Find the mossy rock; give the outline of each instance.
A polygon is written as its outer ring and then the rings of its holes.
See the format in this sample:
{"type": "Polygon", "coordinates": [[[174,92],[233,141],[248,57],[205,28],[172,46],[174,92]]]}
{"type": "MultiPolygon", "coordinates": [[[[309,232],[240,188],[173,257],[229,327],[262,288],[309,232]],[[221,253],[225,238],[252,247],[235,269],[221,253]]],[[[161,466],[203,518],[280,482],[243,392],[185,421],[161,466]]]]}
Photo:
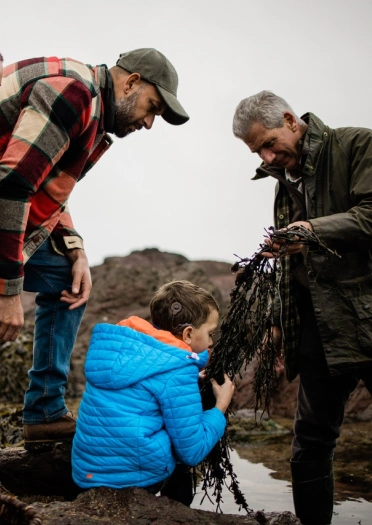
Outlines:
{"type": "Polygon", "coordinates": [[[23,439],[22,410],[20,407],[12,407],[2,406],[0,409],[0,448],[4,448],[9,446],[18,444],[18,446],[23,439]]]}
{"type": "Polygon", "coordinates": [[[28,386],[29,380],[27,374],[32,365],[33,351],[34,325],[30,322],[26,322],[21,333],[15,342],[7,342],[0,344],[0,359],[2,368],[0,378],[0,402],[23,403],[24,393],[28,386]]]}
{"type": "Polygon", "coordinates": [[[248,443],[253,441],[270,439],[290,433],[291,432],[271,419],[263,420],[257,420],[254,418],[230,417],[229,420],[228,432],[231,442],[240,443],[248,443]]]}

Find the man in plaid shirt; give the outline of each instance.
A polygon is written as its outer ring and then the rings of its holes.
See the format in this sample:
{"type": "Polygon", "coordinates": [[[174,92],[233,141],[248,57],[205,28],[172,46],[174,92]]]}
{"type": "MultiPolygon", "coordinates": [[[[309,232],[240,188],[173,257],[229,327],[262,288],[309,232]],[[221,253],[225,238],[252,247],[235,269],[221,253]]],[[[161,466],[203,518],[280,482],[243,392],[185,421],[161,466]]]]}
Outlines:
{"type": "Polygon", "coordinates": [[[109,132],[121,138],[142,128],[151,129],[157,114],[173,125],[184,124],[190,118],[177,100],[178,76],[172,64],[157,49],[145,48],[121,54],[115,66],[109,69],[104,65],[93,67],[68,58],[44,57],[21,61],[5,67],[0,92],[0,341],[14,341],[20,333],[24,320],[20,297],[22,290],[37,292],[33,364],[29,373],[30,383],[25,395],[23,415],[25,448],[30,449],[64,440],[71,440],[75,431],[75,420],[65,405],[64,396],[72,350],[91,287],[90,272],[81,237],[74,228],[68,208],[68,198],[75,185],[99,159],[112,143],[109,132]]]}

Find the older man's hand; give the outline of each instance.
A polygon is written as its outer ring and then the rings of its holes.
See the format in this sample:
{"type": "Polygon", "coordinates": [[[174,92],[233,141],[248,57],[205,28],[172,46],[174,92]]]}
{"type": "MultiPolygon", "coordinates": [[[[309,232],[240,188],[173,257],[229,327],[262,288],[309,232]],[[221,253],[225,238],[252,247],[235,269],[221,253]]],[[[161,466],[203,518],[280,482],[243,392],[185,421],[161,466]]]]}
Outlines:
{"type": "MultiPolygon", "coordinates": [[[[270,238],[265,238],[265,243],[267,243],[271,250],[267,252],[262,252],[261,255],[267,258],[272,258],[289,256],[300,252],[304,245],[302,244],[292,243],[283,239],[278,239],[272,242],[270,238]]],[[[312,225],[309,221],[296,221],[296,222],[289,224],[287,228],[283,229],[283,231],[292,227],[297,226],[302,226],[310,231],[314,231],[312,225]]],[[[300,238],[296,237],[294,238],[298,240],[300,238]]]]}

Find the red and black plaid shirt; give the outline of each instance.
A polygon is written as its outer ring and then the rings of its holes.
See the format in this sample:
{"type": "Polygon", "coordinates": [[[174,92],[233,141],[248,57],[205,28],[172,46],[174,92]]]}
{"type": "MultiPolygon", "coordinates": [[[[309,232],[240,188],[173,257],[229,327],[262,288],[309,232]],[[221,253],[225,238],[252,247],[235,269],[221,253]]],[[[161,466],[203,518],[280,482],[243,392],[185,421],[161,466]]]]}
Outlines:
{"type": "Polygon", "coordinates": [[[105,87],[105,66],[92,67],[68,58],[63,59],[42,57],[23,61],[7,66],[4,71],[4,77],[0,92],[0,294],[11,295],[20,293],[23,285],[23,265],[47,237],[53,232],[53,237],[62,249],[75,241],[76,245],[82,247],[82,240],[74,229],[67,205],[67,200],[76,183],[95,163],[111,144],[111,138],[104,133],[102,93],[105,87]]]}

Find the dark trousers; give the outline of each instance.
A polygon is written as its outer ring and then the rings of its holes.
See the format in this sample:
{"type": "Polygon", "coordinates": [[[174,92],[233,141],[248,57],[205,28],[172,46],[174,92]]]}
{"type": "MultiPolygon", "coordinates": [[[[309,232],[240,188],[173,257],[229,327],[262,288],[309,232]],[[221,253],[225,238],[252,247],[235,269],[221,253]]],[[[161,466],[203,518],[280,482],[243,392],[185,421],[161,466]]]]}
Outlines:
{"type": "Polygon", "coordinates": [[[175,470],[169,478],[146,488],[150,493],[157,494],[160,490],[161,496],[166,496],[187,506],[190,506],[194,497],[192,472],[188,466],[178,463],[176,466],[175,470]]]}
{"type": "Polygon", "coordinates": [[[343,423],[345,405],[350,395],[362,378],[366,387],[372,394],[372,366],[351,373],[334,376],[329,374],[323,349],[318,330],[310,296],[304,293],[301,308],[301,323],[302,329],[299,352],[300,358],[300,379],[297,408],[294,429],[295,434],[292,447],[292,460],[297,461],[310,461],[331,458],[343,423]]]}

